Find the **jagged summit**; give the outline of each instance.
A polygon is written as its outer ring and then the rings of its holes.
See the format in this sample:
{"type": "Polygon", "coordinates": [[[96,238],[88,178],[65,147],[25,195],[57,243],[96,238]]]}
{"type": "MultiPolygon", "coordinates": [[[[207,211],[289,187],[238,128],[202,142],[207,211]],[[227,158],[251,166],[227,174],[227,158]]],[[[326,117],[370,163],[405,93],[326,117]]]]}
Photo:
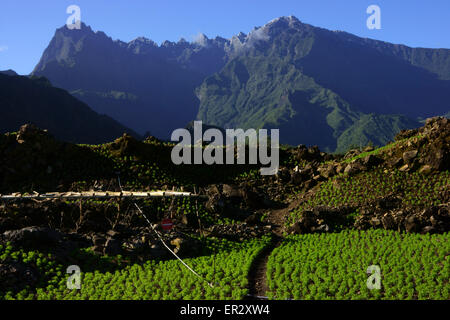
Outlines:
{"type": "Polygon", "coordinates": [[[242,42],[244,42],[247,36],[248,35],[242,32],[240,32],[235,36],[242,42]]]}
{"type": "Polygon", "coordinates": [[[184,48],[192,46],[192,43],[188,42],[184,37],[181,37],[177,42],[176,44],[179,46],[180,46],[184,48]]]}
{"type": "Polygon", "coordinates": [[[202,46],[206,46],[211,42],[209,38],[203,33],[200,33],[194,38],[193,43],[202,46]]]}
{"type": "Polygon", "coordinates": [[[281,21],[288,22],[300,22],[300,20],[296,17],[292,15],[288,16],[283,16],[273,19],[272,20],[268,22],[268,24],[275,23],[281,21]]]}
{"type": "Polygon", "coordinates": [[[134,39],[124,45],[127,47],[127,48],[137,54],[143,53],[147,53],[152,50],[157,48],[158,46],[154,41],[144,37],[139,37],[135,39],[134,39]]]}
{"type": "Polygon", "coordinates": [[[154,44],[156,43],[152,40],[145,37],[138,37],[134,39],[127,43],[130,43],[128,44],[135,43],[143,43],[150,44],[154,44]]]}
{"type": "MultiPolygon", "coordinates": [[[[232,47],[233,39],[237,39],[242,43],[248,40],[248,35],[256,30],[261,30],[288,27],[296,27],[303,25],[299,19],[292,15],[290,16],[284,16],[273,19],[261,27],[256,27],[247,34],[242,31],[228,39],[218,36],[210,40],[204,33],[201,33],[191,41],[181,38],[177,41],[165,40],[159,45],[154,41],[143,36],[138,37],[128,42],[123,41],[118,39],[113,41],[124,47],[128,47],[136,52],[136,45],[149,45],[153,47],[172,47],[178,45],[190,45],[225,44],[232,47]]],[[[76,41],[77,41],[87,36],[95,36],[113,40],[102,31],[94,31],[92,27],[81,21],[81,29],[70,29],[65,25],[57,29],[56,28],[55,37],[61,35],[65,37],[69,37],[76,41]]]]}
{"type": "Polygon", "coordinates": [[[56,86],[68,90],[99,112],[108,114],[141,133],[148,131],[161,138],[167,138],[173,128],[181,127],[196,117],[208,124],[223,127],[234,126],[248,128],[277,125],[284,132],[283,144],[316,144],[328,151],[343,151],[350,145],[364,143],[369,140],[378,146],[387,143],[399,129],[417,126],[416,118],[448,113],[446,102],[450,99],[448,87],[450,76],[448,65],[450,50],[415,49],[362,38],[342,32],[334,32],[303,23],[294,16],[284,16],[272,20],[245,33],[241,31],[228,39],[220,37],[209,38],[203,33],[189,40],[165,41],[159,45],[143,36],[129,42],[113,41],[102,32],[95,32],[85,24],[78,30],[69,30],[65,26],[57,31],[33,74],[45,76],[56,86]],[[158,121],[153,114],[161,115],[158,121]]]}
{"type": "Polygon", "coordinates": [[[299,19],[292,15],[290,16],[282,16],[274,19],[265,24],[264,27],[268,27],[281,26],[295,27],[301,25],[302,25],[302,23],[299,19]]]}
{"type": "Polygon", "coordinates": [[[69,29],[66,24],[62,26],[59,28],[57,28],[55,34],[60,33],[64,34],[65,35],[86,34],[93,34],[97,33],[93,31],[91,27],[83,22],[81,22],[81,24],[80,29],[69,29]]]}

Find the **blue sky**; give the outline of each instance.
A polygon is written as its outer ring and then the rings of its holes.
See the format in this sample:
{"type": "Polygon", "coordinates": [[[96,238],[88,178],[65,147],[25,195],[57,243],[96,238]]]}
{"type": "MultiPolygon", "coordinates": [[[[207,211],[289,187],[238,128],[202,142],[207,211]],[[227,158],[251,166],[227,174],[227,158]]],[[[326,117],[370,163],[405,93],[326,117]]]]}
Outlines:
{"type": "Polygon", "coordinates": [[[69,15],[65,12],[68,6],[74,4],[80,6],[82,21],[92,27],[94,31],[101,30],[114,39],[129,41],[139,36],[144,36],[160,43],[164,40],[178,41],[182,37],[190,41],[201,32],[212,38],[218,35],[228,38],[240,31],[247,33],[257,26],[261,26],[276,17],[294,15],[303,22],[333,30],[342,30],[361,36],[417,47],[450,48],[450,0],[425,1],[421,0],[241,0],[181,0],[69,0],[0,0],[0,70],[12,68],[21,74],[30,74],[54,34],[55,29],[64,25],[69,15]],[[366,26],[367,17],[366,8],[373,3],[381,8],[381,30],[369,30],[366,26]]]}

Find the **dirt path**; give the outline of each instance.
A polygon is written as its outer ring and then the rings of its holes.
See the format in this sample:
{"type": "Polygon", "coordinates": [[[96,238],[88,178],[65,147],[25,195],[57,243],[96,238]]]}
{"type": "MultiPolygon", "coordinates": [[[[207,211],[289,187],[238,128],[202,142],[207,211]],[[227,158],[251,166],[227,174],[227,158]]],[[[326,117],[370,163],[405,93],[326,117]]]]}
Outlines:
{"type": "Polygon", "coordinates": [[[249,294],[248,299],[256,300],[261,299],[265,299],[267,288],[266,274],[267,270],[267,262],[272,251],[282,243],[286,229],[285,226],[285,219],[291,209],[297,207],[302,198],[297,198],[283,208],[272,210],[266,220],[272,227],[272,242],[263,250],[259,254],[252,263],[248,276],[249,284],[248,282],[249,294]]]}
{"type": "Polygon", "coordinates": [[[269,223],[272,227],[272,232],[279,237],[283,237],[286,230],[285,221],[286,223],[286,218],[289,214],[292,209],[296,208],[303,199],[303,197],[297,197],[287,205],[285,207],[273,210],[269,214],[265,221],[269,223]]]}
{"type": "Polygon", "coordinates": [[[266,248],[262,250],[254,260],[250,269],[248,276],[249,295],[247,298],[250,300],[257,300],[262,299],[266,296],[267,288],[266,274],[267,268],[267,264],[269,257],[273,250],[281,244],[282,240],[277,234],[273,233],[272,241],[266,248]]]}

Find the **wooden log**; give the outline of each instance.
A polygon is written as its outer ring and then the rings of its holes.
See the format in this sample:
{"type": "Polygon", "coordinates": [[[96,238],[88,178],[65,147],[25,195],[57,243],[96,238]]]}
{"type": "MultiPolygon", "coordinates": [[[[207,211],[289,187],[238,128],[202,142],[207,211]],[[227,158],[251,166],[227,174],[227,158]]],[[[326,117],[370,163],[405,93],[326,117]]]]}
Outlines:
{"type": "Polygon", "coordinates": [[[27,195],[19,193],[15,193],[7,195],[0,195],[0,201],[21,200],[33,199],[35,200],[58,199],[100,199],[123,198],[153,198],[176,197],[188,197],[200,199],[207,199],[207,196],[203,195],[194,194],[190,192],[163,191],[143,192],[133,192],[129,191],[117,192],[97,192],[90,191],[86,192],[61,192],[38,193],[27,195]]]}

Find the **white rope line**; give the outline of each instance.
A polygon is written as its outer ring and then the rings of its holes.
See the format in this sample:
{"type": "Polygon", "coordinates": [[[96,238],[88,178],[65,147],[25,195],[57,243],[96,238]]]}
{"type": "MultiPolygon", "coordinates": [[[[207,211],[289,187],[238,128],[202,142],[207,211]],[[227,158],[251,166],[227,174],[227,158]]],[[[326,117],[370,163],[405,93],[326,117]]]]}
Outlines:
{"type": "MultiPolygon", "coordinates": [[[[188,265],[172,250],[170,248],[165,242],[162,238],[158,231],[156,230],[145,214],[141,209],[136,203],[137,202],[133,202],[133,203],[136,207],[138,210],[146,220],[161,242],[165,247],[168,250],[182,263],[185,267],[199,278],[206,282],[212,289],[214,286],[196,272],[188,265]]],[[[122,186],[120,181],[120,177],[118,174],[118,181],[120,189],[123,191],[122,186]]]]}

